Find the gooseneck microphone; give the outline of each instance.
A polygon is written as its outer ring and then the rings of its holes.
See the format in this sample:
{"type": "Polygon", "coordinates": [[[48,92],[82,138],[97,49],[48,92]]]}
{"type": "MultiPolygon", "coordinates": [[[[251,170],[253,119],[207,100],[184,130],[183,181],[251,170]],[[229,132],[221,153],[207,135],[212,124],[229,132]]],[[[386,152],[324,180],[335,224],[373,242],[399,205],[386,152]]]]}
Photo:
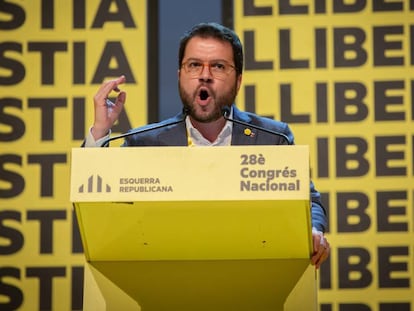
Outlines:
{"type": "Polygon", "coordinates": [[[107,147],[109,144],[109,142],[134,135],[139,134],[169,126],[177,124],[184,122],[188,113],[187,109],[183,109],[183,117],[175,121],[169,122],[164,122],[158,123],[154,125],[148,125],[142,128],[140,128],[123,133],[117,136],[114,136],[107,139],[102,143],[100,147],[107,147]]]}
{"type": "Polygon", "coordinates": [[[229,117],[230,113],[230,107],[226,106],[222,108],[222,114],[225,120],[248,127],[252,128],[271,134],[278,136],[282,138],[286,141],[288,145],[293,145],[292,141],[290,139],[286,134],[279,132],[274,131],[263,127],[258,126],[248,123],[238,120],[233,119],[229,117]]]}

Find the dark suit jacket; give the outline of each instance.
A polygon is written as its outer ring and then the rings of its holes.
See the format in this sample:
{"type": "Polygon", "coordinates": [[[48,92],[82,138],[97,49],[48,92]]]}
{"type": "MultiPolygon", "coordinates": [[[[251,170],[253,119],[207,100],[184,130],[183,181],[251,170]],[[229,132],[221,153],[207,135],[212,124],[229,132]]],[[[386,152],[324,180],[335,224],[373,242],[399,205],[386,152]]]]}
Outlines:
{"type": "MultiPolygon", "coordinates": [[[[186,125],[184,121],[185,116],[181,113],[171,118],[163,121],[156,125],[165,125],[165,126],[142,133],[126,137],[123,146],[188,146],[186,125]],[[183,121],[173,125],[167,125],[181,120],[183,121]]],[[[244,132],[246,126],[235,123],[233,125],[231,145],[276,145],[287,144],[286,140],[281,136],[250,128],[254,135],[245,135],[244,132]]],[[[241,121],[284,134],[289,138],[292,145],[294,141],[293,134],[286,123],[259,116],[255,114],[240,111],[233,104],[233,119],[241,121]]],[[[321,202],[320,194],[315,188],[311,181],[310,188],[312,207],[311,211],[312,217],[312,225],[318,230],[325,232],[327,221],[326,212],[321,202]]],[[[139,129],[151,128],[155,124],[149,124],[139,129]]]]}

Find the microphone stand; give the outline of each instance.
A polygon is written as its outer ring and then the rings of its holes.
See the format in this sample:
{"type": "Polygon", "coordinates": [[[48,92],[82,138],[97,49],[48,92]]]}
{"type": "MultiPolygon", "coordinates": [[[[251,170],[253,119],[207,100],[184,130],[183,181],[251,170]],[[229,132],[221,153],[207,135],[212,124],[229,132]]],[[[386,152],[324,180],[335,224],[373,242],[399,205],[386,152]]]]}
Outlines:
{"type": "Polygon", "coordinates": [[[131,130],[117,136],[111,137],[107,139],[102,143],[100,147],[107,147],[111,141],[131,136],[137,134],[139,134],[154,130],[165,127],[181,123],[185,121],[187,115],[186,111],[183,111],[184,114],[182,118],[176,121],[171,122],[167,123],[163,123],[157,124],[153,126],[149,125],[143,128],[139,128],[135,130],[131,130]]]}

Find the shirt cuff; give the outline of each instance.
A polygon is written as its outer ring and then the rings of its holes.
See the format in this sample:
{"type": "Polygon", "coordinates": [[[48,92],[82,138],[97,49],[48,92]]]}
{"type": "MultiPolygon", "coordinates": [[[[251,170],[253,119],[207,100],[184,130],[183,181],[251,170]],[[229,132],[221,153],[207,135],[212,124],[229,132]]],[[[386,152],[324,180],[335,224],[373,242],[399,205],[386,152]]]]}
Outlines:
{"type": "Polygon", "coordinates": [[[85,143],[84,146],[87,147],[101,147],[104,142],[108,139],[110,138],[111,132],[111,131],[105,136],[97,140],[95,140],[91,132],[92,127],[90,127],[88,134],[85,139],[85,143]]]}

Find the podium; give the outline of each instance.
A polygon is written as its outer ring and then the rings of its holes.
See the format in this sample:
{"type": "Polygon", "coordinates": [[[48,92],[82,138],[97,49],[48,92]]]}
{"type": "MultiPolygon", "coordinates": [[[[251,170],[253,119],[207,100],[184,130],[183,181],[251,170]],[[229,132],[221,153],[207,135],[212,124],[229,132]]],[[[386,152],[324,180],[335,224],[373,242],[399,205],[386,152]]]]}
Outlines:
{"type": "Polygon", "coordinates": [[[140,147],[118,148],[73,148],[71,160],[71,196],[79,226],[86,259],[85,271],[84,310],[94,310],[191,311],[195,310],[280,311],[317,310],[315,270],[310,264],[312,249],[309,184],[309,151],[307,146],[232,146],[228,147],[140,147]]]}

